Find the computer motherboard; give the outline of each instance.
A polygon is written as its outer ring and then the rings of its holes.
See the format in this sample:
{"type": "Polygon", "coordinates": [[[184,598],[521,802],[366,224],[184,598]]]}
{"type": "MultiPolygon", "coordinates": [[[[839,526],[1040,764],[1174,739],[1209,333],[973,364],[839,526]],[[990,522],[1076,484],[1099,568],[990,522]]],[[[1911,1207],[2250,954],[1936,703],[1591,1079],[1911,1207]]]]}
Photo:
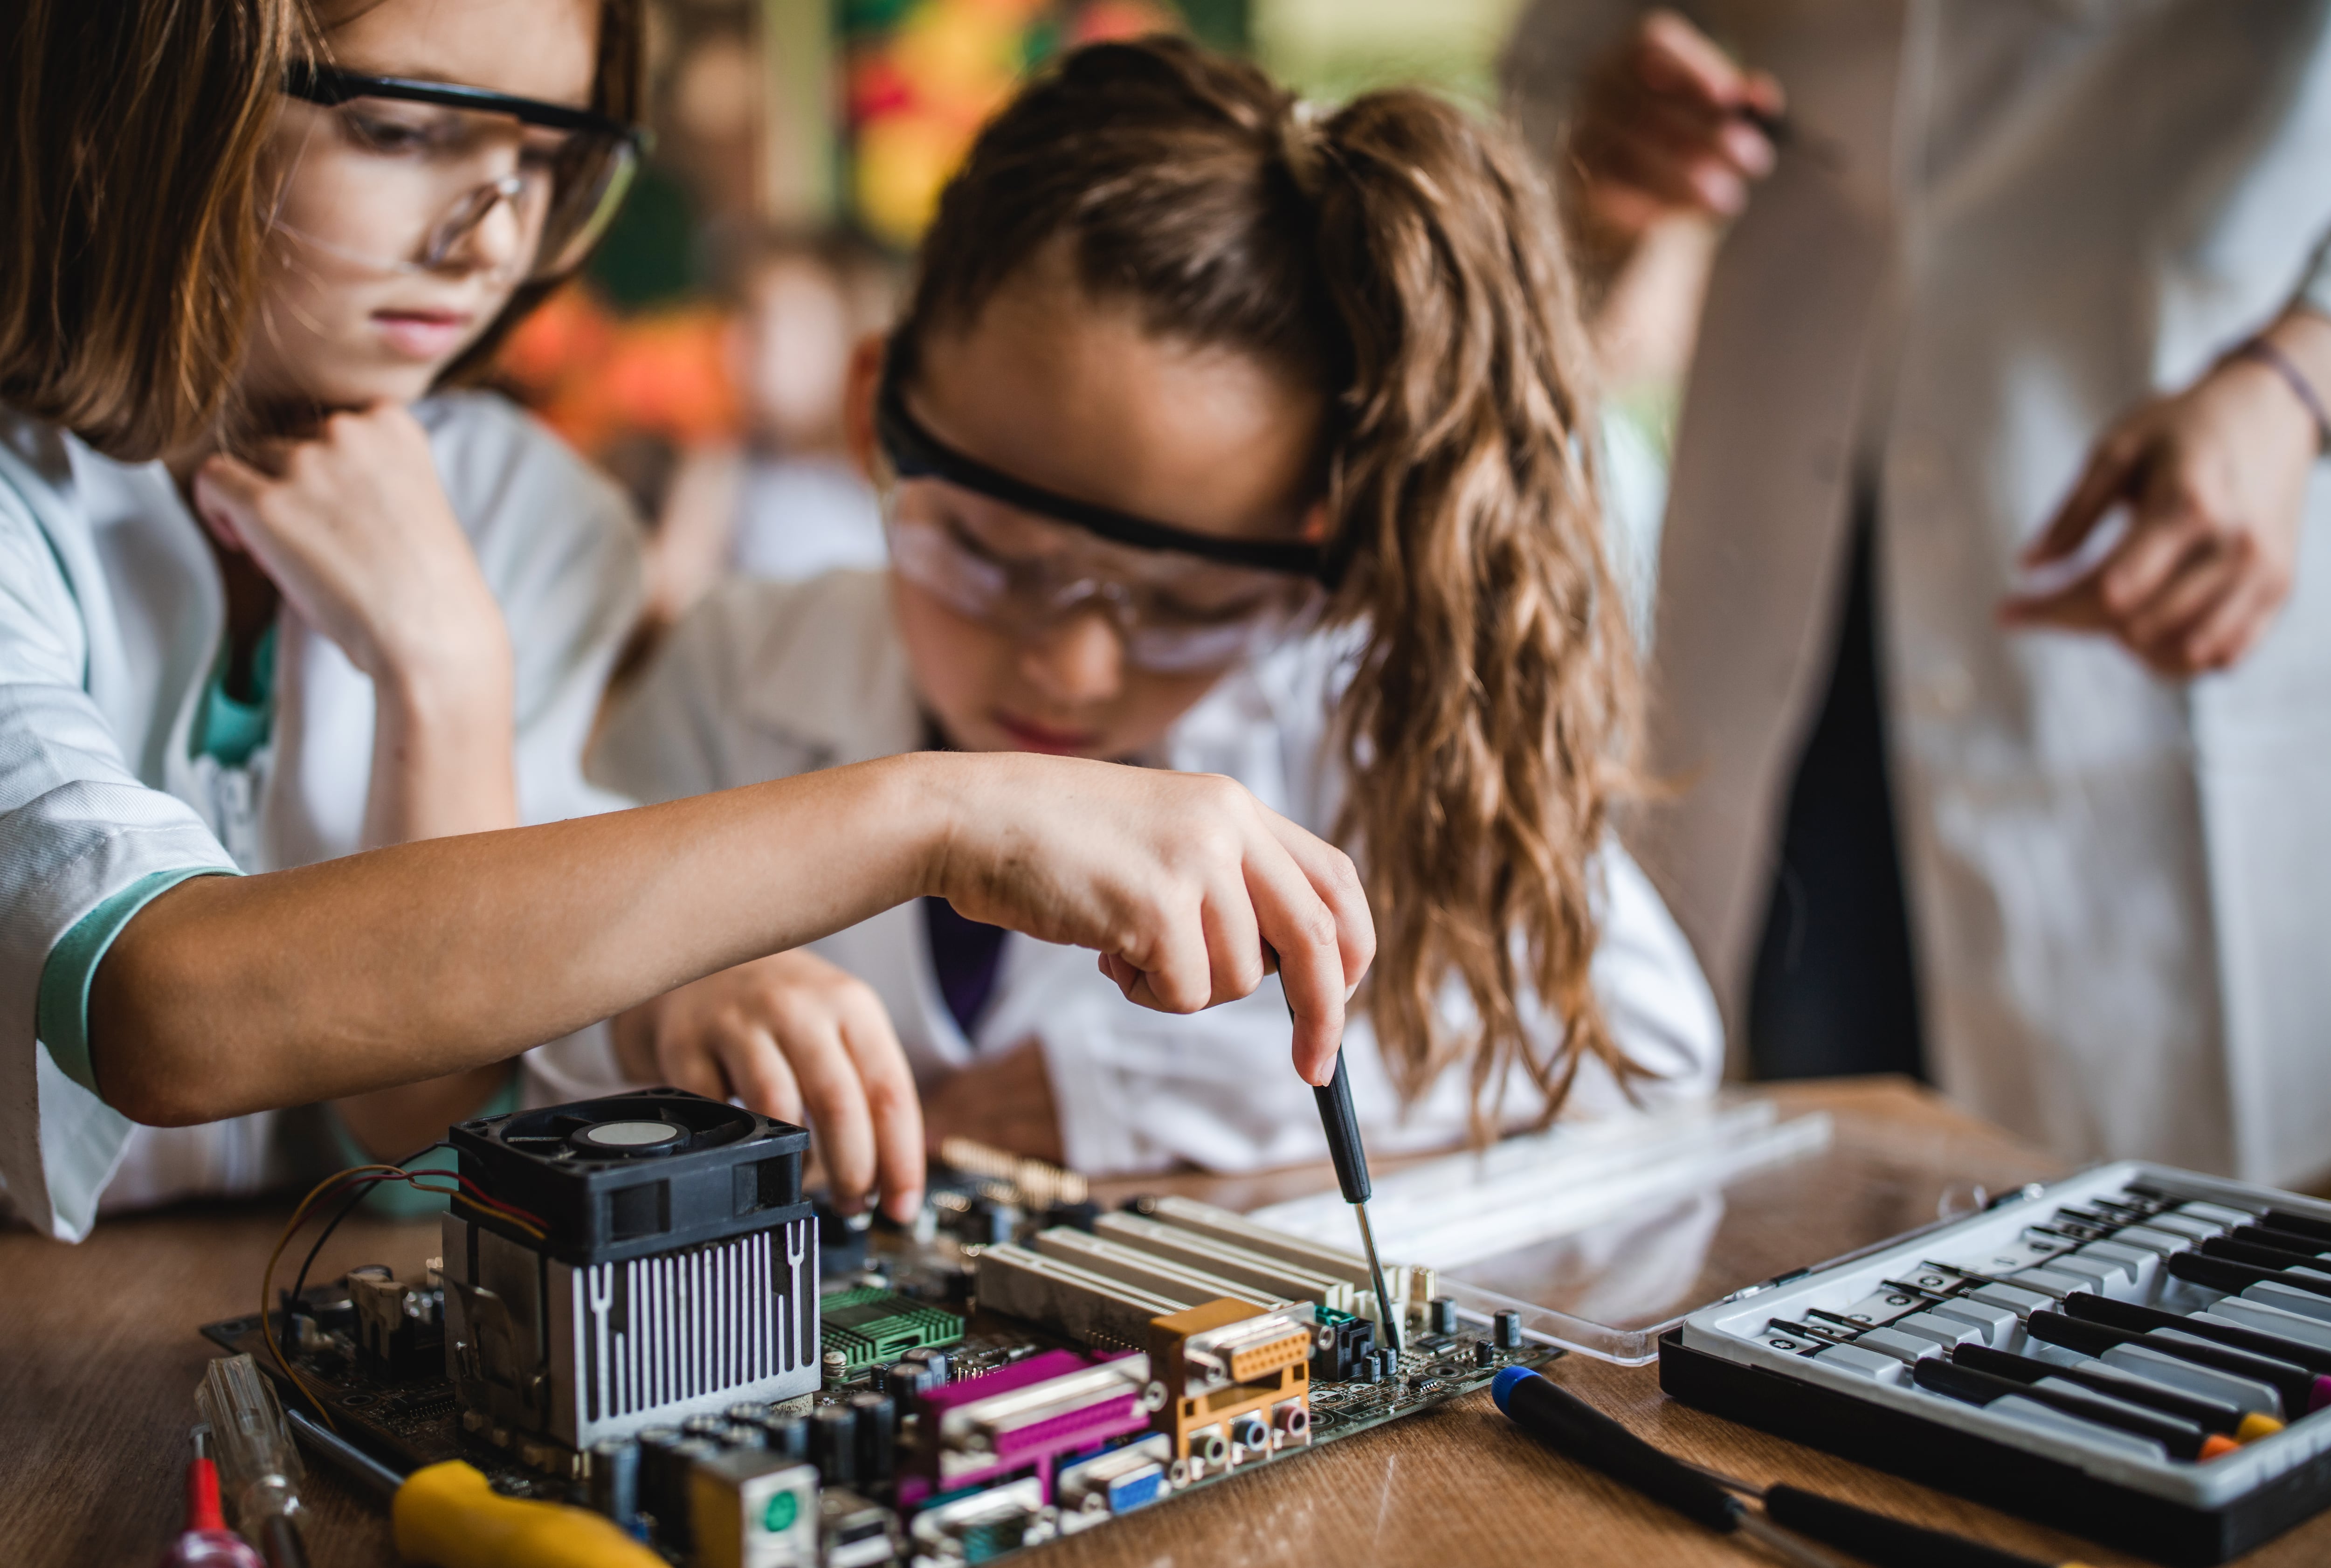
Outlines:
{"type": "Polygon", "coordinates": [[[1462,1311],[1423,1269],[1389,1269],[1389,1304],[1377,1301],[1363,1260],[1183,1198],[1140,1199],[1104,1213],[1069,1173],[970,1148],[935,1170],[916,1225],[870,1224],[798,1200],[800,1131],[761,1118],[732,1137],[707,1103],[674,1092],[568,1107],[566,1124],[498,1117],[454,1130],[464,1169],[497,1207],[459,1199],[443,1221],[447,1250],[415,1280],[371,1267],[280,1300],[278,1311],[204,1327],[227,1352],[252,1354],[326,1455],[401,1475],[452,1459],[468,1461],[502,1495],[586,1506],[674,1563],[707,1568],[866,1568],[986,1563],[1486,1387],[1502,1366],[1543,1364],[1561,1353],[1512,1316],[1462,1311]],[[597,1231],[579,1239],[555,1198],[471,1155],[480,1133],[509,1150],[652,1136],[652,1125],[675,1129],[676,1157],[661,1164],[585,1158],[559,1180],[653,1169],[664,1184],[654,1202],[602,1184],[585,1193],[597,1231]],[[717,1172],[719,1221],[689,1228],[689,1170],[717,1172]],[[1403,1326],[1401,1351],[1385,1348],[1388,1313],[1403,1326]],[[623,1241],[624,1217],[661,1229],[623,1241]]]}

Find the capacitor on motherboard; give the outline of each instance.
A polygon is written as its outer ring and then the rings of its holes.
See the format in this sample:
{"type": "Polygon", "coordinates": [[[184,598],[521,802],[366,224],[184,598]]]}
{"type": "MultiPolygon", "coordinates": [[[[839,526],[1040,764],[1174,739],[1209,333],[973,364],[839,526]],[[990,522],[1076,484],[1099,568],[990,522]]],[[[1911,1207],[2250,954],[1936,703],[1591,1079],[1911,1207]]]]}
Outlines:
{"type": "Polygon", "coordinates": [[[983,1195],[973,1199],[963,1220],[963,1232],[966,1242],[985,1245],[996,1245],[1012,1240],[1018,1215],[1013,1207],[983,1195]]]}
{"type": "MultiPolygon", "coordinates": [[[[759,1403],[739,1403],[729,1407],[724,1414],[731,1446],[765,1449],[772,1448],[770,1427],[773,1407],[759,1403]]],[[[796,1453],[787,1456],[797,1459],[803,1456],[796,1453]]]]}
{"type": "Polygon", "coordinates": [[[869,1392],[854,1395],[849,1403],[855,1419],[856,1476],[860,1484],[877,1483],[890,1479],[893,1470],[898,1423],[896,1404],[890,1395],[869,1392]]]}
{"type": "Polygon", "coordinates": [[[1520,1349],[1523,1344],[1521,1326],[1518,1312],[1508,1309],[1495,1313],[1493,1319],[1493,1340],[1498,1349],[1508,1352],[1520,1349]]]}
{"type": "Polygon", "coordinates": [[[669,1548],[685,1548],[690,1541],[691,1469],[697,1460],[720,1453],[720,1446],[704,1439],[676,1434],[669,1440],[651,1441],[647,1434],[642,1434],[641,1504],[654,1517],[656,1542],[669,1548]]]}
{"type": "Polygon", "coordinates": [[[725,1415],[691,1417],[682,1423],[682,1430],[689,1436],[699,1438],[723,1447],[757,1449],[766,1447],[764,1435],[755,1425],[735,1421],[725,1415]]]}
{"type": "Polygon", "coordinates": [[[641,1451],[638,1443],[624,1440],[608,1440],[593,1445],[590,1450],[589,1496],[592,1506],[627,1531],[636,1531],[640,1499],[641,1451]]]}
{"type": "Polygon", "coordinates": [[[1453,1297],[1443,1296],[1432,1297],[1428,1304],[1430,1330],[1434,1335],[1446,1336],[1455,1335],[1459,1326],[1457,1303],[1453,1297]]]}
{"type": "Polygon", "coordinates": [[[1489,1367],[1496,1364],[1498,1359],[1496,1348],[1489,1341],[1478,1340],[1474,1342],[1475,1360],[1477,1366],[1489,1367]]]}
{"type": "Polygon", "coordinates": [[[756,1422],[764,1433],[766,1449],[775,1454],[796,1461],[806,1461],[809,1456],[810,1438],[810,1423],[804,1415],[770,1411],[756,1422]]]}
{"type": "Polygon", "coordinates": [[[921,1346],[906,1352],[898,1362],[884,1369],[875,1386],[900,1402],[945,1386],[948,1381],[949,1361],[946,1352],[921,1346]]]}
{"type": "Polygon", "coordinates": [[[856,1413],[848,1404],[830,1404],[818,1407],[810,1421],[809,1461],[819,1470],[823,1485],[850,1486],[856,1481],[856,1413]]]}

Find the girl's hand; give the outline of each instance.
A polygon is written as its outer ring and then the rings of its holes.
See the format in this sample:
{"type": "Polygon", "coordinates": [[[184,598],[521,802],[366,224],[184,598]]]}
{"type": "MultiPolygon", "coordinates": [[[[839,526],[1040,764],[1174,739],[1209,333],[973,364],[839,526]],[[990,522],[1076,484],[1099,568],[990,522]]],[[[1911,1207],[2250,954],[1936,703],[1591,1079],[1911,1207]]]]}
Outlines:
{"type": "Polygon", "coordinates": [[[1775,150],[1751,117],[1778,118],[1784,106],[1780,86],[1769,74],[1744,70],[1682,16],[1663,8],[1649,13],[1587,81],[1570,135],[1570,149],[1588,223],[1606,243],[1631,243],[1661,218],[1689,211],[1729,218],[1745,208],[1749,184],[1771,172],[1775,150]]]}
{"type": "Polygon", "coordinates": [[[200,518],[225,547],[250,554],[302,619],[328,636],[386,697],[430,697],[467,689],[507,693],[510,659],[506,630],[497,604],[439,482],[424,430],[404,407],[386,403],[358,413],[332,413],[311,439],[267,442],[248,461],[222,453],[210,457],[195,473],[192,495],[200,518]]]}
{"type": "Polygon", "coordinates": [[[663,1082],[722,1100],[733,1098],[763,1115],[812,1126],[836,1203],[852,1210],[879,1186],[886,1212],[909,1222],[920,1206],[924,1178],[924,1132],[916,1086],[885,1008],[871,989],[842,969],[808,952],[792,950],[721,971],[618,1016],[613,1024],[617,1060],[626,1075],[639,1081],[663,1082]]]}
{"type": "Polygon", "coordinates": [[[1229,778],[1021,754],[930,758],[947,825],[927,886],[969,917],[1099,951],[1100,966],[1130,1000],[1166,1012],[1190,1012],[1250,993],[1273,967],[1280,969],[1293,1017],[1294,1066],[1308,1083],[1326,1084],[1341,1040],[1345,1002],[1375,955],[1375,934],[1363,888],[1348,857],[1265,807],[1229,778]]]}
{"type": "MultiPolygon", "coordinates": [[[[2021,559],[2025,569],[2042,570],[2077,556],[2106,518],[2125,506],[2128,526],[2099,559],[2065,584],[2006,598],[1999,613],[2006,625],[2106,632],[2164,677],[2184,679],[2231,667],[2257,644],[2291,589],[2298,556],[2306,490],[2320,436],[2310,412],[2277,370],[2251,357],[2222,361],[2185,391],[2147,402],[2100,438],[2075,489],[2021,559]]],[[[2297,364],[2331,363],[2331,322],[2292,318],[2272,334],[2297,364]]]]}

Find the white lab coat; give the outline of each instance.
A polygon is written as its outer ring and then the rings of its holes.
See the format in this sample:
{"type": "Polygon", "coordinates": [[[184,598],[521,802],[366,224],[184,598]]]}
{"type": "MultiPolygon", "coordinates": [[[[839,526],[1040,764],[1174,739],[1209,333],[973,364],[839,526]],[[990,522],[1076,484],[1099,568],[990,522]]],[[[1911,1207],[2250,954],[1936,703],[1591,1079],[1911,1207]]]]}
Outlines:
{"type": "MultiPolygon", "coordinates": [[[[1276,979],[1245,999],[1191,1017],[1157,1014],[1127,1003],[1086,951],[1007,937],[994,992],[967,1040],[937,991],[921,911],[910,903],[820,941],[813,949],[871,984],[885,1003],[919,1079],[927,1087],[980,1054],[1037,1040],[1051,1072],[1069,1163],[1089,1172],[1149,1172],[1184,1162],[1217,1171],[1242,1171],[1324,1157],[1325,1145],[1311,1093],[1290,1069],[1289,1023],[1276,979]]],[[[926,733],[881,573],[838,573],[804,584],[736,582],[715,593],[681,625],[640,681],[614,706],[590,755],[594,780],[645,801],[671,799],[918,749],[926,733]]],[[[1217,773],[1240,780],[1266,804],[1317,832],[1331,825],[1340,786],[1324,746],[1338,660],[1333,638],[1293,644],[1226,678],[1171,731],[1158,761],[1178,770],[1217,773]]],[[[1659,1076],[1636,1090],[1647,1105],[1711,1093],[1723,1055],[1715,1004],[1681,936],[1641,872],[1614,844],[1602,856],[1603,932],[1593,974],[1615,1036],[1632,1058],[1659,1076]]],[[[1403,1114],[1365,1021],[1355,1020],[1345,1041],[1355,1096],[1373,1150],[1446,1146],[1466,1135],[1465,1075],[1453,1071],[1403,1114]]],[[[1607,1072],[1583,1067],[1565,1114],[1583,1117],[1625,1114],[1630,1105],[1607,1072]]],[[[1507,1116],[1525,1120],[1539,1103],[1518,1074],[1506,1102],[1507,1116]]]]}
{"type": "MultiPolygon", "coordinates": [[[[1729,235],[1715,268],[1679,432],[1658,595],[1654,765],[1692,785],[1634,841],[1738,1021],[1743,1016],[1791,773],[1826,688],[1858,470],[1877,486],[1879,600],[1895,794],[1933,1074],[1964,1105],[2073,1159],[2145,1156],[2269,1182],[2300,1180],[2331,1163],[2331,485],[2311,490],[2296,590],[2267,640],[2232,672],[2182,685],[2155,679],[2119,646],[2095,636],[2003,633],[1993,621],[2018,548],[2051,515],[2110,419],[2149,391],[2183,386],[2295,297],[2331,309],[2315,259],[2331,223],[2331,3],[2307,0],[1713,0],[1688,7],[1718,40],[1784,82],[1799,137],[1729,235]]],[[[1547,128],[1574,76],[1637,7],[1546,0],[1522,24],[1507,65],[1526,121],[1547,128]]]]}
{"type": "MultiPolygon", "coordinates": [[[[118,464],[55,429],[0,411],[0,1187],[20,1218],[67,1240],[85,1235],[103,1197],[107,1209],[256,1189],[275,1175],[273,1112],[176,1130],[135,1126],[65,1075],[33,1037],[36,987],[50,949],[90,908],[148,873],[193,866],[262,872],[357,851],[367,792],[374,710],[371,685],[326,638],[285,615],[273,734],[245,767],[190,755],[190,727],[223,638],[223,589],[201,529],[159,464],[118,464]]],[[[539,823],[623,804],[584,783],[580,755],[608,668],[636,613],[641,592],[637,537],[623,499],[542,429],[498,396],[457,393],[417,404],[443,485],[505,617],[515,658],[518,782],[522,819],[539,823]]],[[[612,1081],[602,1030],[531,1053],[523,1093],[538,1103],[612,1081]]]]}

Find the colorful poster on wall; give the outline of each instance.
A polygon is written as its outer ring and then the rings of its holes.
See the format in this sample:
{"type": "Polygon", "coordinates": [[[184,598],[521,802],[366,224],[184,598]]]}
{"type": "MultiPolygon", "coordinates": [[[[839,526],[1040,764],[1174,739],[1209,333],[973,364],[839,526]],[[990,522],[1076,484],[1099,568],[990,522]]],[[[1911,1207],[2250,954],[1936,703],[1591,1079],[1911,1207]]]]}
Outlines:
{"type": "Polygon", "coordinates": [[[1219,47],[1242,48],[1246,39],[1246,0],[841,0],[845,129],[845,198],[857,223],[871,236],[902,250],[912,245],[930,218],[939,192],[985,119],[1003,105],[1025,72],[1063,49],[1108,39],[1136,37],[1164,31],[1191,33],[1219,47]]]}

